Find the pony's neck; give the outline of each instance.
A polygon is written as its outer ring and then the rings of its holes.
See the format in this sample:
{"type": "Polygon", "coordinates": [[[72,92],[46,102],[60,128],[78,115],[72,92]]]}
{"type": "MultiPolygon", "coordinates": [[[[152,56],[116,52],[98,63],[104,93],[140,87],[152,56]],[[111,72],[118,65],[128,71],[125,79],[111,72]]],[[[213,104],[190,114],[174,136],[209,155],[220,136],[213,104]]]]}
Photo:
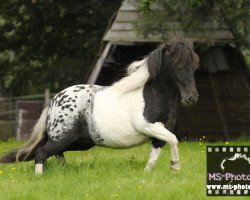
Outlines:
{"type": "Polygon", "coordinates": [[[114,83],[111,87],[112,89],[121,94],[127,93],[128,92],[133,91],[140,88],[144,86],[147,81],[149,77],[149,73],[147,68],[146,59],[143,59],[143,60],[132,63],[128,68],[128,71],[129,75],[114,83]]]}
{"type": "Polygon", "coordinates": [[[178,93],[176,87],[167,79],[162,77],[158,77],[151,81],[151,87],[164,97],[166,99],[171,99],[171,100],[175,99],[175,100],[177,99],[177,95],[178,93]]]}

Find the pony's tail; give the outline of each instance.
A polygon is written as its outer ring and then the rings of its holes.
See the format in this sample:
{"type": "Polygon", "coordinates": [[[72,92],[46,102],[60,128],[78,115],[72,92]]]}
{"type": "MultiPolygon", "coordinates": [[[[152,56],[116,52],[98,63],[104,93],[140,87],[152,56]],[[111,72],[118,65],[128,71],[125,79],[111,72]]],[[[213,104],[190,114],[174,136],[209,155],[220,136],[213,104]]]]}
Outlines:
{"type": "Polygon", "coordinates": [[[34,159],[36,149],[47,141],[46,122],[47,121],[48,107],[45,107],[40,117],[34,127],[30,138],[24,146],[18,149],[15,149],[3,155],[0,159],[0,163],[12,163],[22,161],[29,161],[34,159]]]}

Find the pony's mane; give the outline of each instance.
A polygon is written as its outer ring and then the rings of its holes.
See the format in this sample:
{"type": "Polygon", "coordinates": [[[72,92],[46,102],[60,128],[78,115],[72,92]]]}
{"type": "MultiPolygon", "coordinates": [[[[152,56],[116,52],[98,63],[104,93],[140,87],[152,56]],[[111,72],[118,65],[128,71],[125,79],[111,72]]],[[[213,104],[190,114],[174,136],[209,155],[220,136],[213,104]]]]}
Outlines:
{"type": "Polygon", "coordinates": [[[161,74],[161,70],[163,55],[170,63],[178,65],[184,66],[188,65],[197,68],[199,64],[199,58],[197,54],[193,50],[192,45],[187,42],[181,41],[176,42],[168,43],[162,45],[149,54],[149,55],[140,61],[136,61],[130,64],[127,69],[127,76],[116,82],[111,87],[116,90],[120,93],[124,93],[135,90],[141,87],[149,80],[155,79],[160,72],[161,74]]]}
{"type": "Polygon", "coordinates": [[[143,59],[139,61],[135,61],[130,64],[127,68],[127,75],[130,75],[139,69],[139,67],[140,67],[145,63],[145,59],[143,59]]]}
{"type": "Polygon", "coordinates": [[[147,58],[145,58],[139,61],[136,61],[130,64],[127,68],[127,76],[123,77],[123,78],[116,82],[112,85],[112,88],[120,92],[120,93],[124,93],[128,91],[132,91],[144,85],[147,81],[149,77],[149,75],[147,67],[147,61],[146,63],[147,58]]]}
{"type": "Polygon", "coordinates": [[[167,50],[166,52],[167,56],[171,63],[185,66],[186,65],[192,65],[196,67],[196,69],[199,65],[199,59],[198,55],[194,52],[192,47],[190,43],[182,41],[179,41],[179,42],[167,44],[165,44],[167,50]]]}
{"type": "Polygon", "coordinates": [[[174,65],[187,66],[185,65],[193,66],[197,68],[199,64],[199,59],[198,55],[194,52],[191,44],[187,42],[183,41],[178,41],[176,42],[166,43],[160,46],[152,52],[150,54],[148,57],[147,62],[148,70],[150,75],[149,79],[150,77],[151,80],[156,78],[157,74],[161,73],[161,69],[163,57],[165,56],[165,58],[168,62],[174,64],[174,65]]]}

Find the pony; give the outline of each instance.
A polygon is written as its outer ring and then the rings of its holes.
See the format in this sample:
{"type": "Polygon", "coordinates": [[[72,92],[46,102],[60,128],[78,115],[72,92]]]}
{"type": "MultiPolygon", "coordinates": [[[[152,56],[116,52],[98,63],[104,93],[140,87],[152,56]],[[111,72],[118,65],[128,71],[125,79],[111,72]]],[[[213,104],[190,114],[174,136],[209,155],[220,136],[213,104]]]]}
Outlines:
{"type": "Polygon", "coordinates": [[[149,160],[145,167],[145,171],[149,171],[154,167],[162,149],[167,142],[170,146],[171,154],[171,163],[170,167],[174,170],[181,170],[180,159],[178,153],[178,141],[176,137],[172,132],[176,123],[177,112],[176,105],[179,98],[184,107],[194,105],[197,101],[199,96],[196,87],[194,75],[199,63],[199,58],[189,43],[184,41],[166,43],[161,45],[140,61],[136,61],[129,65],[127,69],[127,75],[110,86],[88,85],[87,84],[75,85],[67,88],[55,95],[44,109],[33,129],[31,137],[23,147],[11,151],[7,153],[0,158],[0,163],[14,163],[14,162],[35,160],[35,174],[43,174],[43,169],[46,159],[54,155],[60,160],[65,160],[63,152],[68,151],[87,150],[95,146],[99,146],[124,149],[144,144],[150,140],[152,144],[150,156],[149,160]]]}

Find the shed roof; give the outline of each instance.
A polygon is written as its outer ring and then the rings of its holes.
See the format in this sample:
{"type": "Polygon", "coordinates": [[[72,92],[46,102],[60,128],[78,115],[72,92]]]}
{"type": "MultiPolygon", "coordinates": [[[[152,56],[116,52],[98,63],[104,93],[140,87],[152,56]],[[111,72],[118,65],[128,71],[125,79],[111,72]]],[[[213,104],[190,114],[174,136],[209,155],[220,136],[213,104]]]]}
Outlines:
{"type": "MultiPolygon", "coordinates": [[[[235,38],[230,29],[228,25],[224,20],[222,15],[218,7],[213,6],[212,10],[207,18],[208,20],[195,30],[187,31],[184,30],[181,22],[175,21],[166,21],[165,27],[166,26],[170,28],[167,34],[167,38],[171,38],[174,36],[176,36],[196,42],[200,42],[203,40],[214,42],[228,42],[233,43],[235,38]],[[218,20],[212,20],[216,18],[218,20]]],[[[137,32],[135,28],[135,23],[138,18],[140,13],[139,8],[139,0],[125,0],[122,4],[110,28],[104,36],[102,40],[113,43],[120,43],[143,42],[162,42],[162,38],[160,34],[158,35],[149,35],[151,36],[146,38],[137,32]]],[[[161,9],[158,5],[153,9],[161,9]]]]}

